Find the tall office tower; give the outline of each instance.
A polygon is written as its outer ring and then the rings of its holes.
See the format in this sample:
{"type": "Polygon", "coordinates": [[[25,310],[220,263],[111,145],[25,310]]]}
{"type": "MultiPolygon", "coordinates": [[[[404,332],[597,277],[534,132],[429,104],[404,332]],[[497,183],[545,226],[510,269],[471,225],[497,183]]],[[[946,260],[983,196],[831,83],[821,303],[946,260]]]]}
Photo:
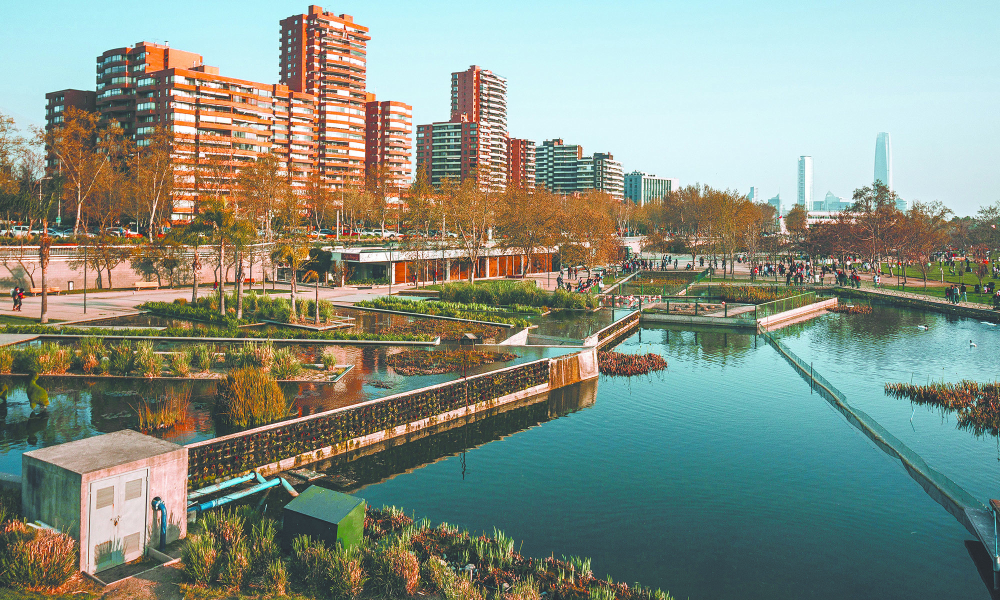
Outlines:
{"type": "Polygon", "coordinates": [[[327,13],[320,6],[310,5],[307,14],[293,15],[281,21],[280,78],[292,91],[312,94],[318,98],[319,171],[332,186],[361,185],[364,179],[365,158],[366,45],[370,38],[367,27],[356,24],[351,15],[327,13]]]}
{"type": "Polygon", "coordinates": [[[593,188],[597,190],[602,191],[610,195],[613,199],[621,201],[624,197],[624,178],[623,169],[621,163],[614,160],[613,154],[607,153],[595,153],[592,158],[594,167],[593,176],[593,188]]]}
{"type": "Polygon", "coordinates": [[[508,145],[507,156],[508,166],[507,170],[508,178],[507,184],[508,188],[522,189],[530,192],[534,190],[536,182],[536,154],[535,143],[531,140],[512,138],[508,138],[508,145]]]}
{"type": "Polygon", "coordinates": [[[783,211],[782,213],[783,208],[779,193],[774,197],[767,200],[768,204],[774,207],[777,216],[783,216],[783,211]]]}
{"type": "Polygon", "coordinates": [[[891,145],[890,134],[887,132],[881,132],[877,134],[875,149],[874,176],[873,181],[880,181],[892,191],[893,190],[891,145]]]}
{"type": "Polygon", "coordinates": [[[624,197],[640,206],[644,206],[648,202],[661,200],[679,187],[679,180],[675,178],[664,178],[638,171],[634,171],[624,176],[624,197]]]}
{"type": "Polygon", "coordinates": [[[504,190],[507,182],[507,109],[506,100],[507,84],[506,79],[473,64],[467,71],[453,73],[451,83],[451,109],[450,122],[457,123],[465,121],[479,123],[478,132],[478,144],[488,149],[488,161],[480,165],[488,170],[488,182],[482,182],[491,189],[504,190]]]}
{"type": "Polygon", "coordinates": [[[807,211],[812,209],[813,204],[813,160],[811,156],[800,156],[798,163],[798,191],[797,204],[802,205],[807,211]]]}
{"type": "Polygon", "coordinates": [[[410,161],[412,125],[412,107],[402,102],[376,100],[374,94],[368,94],[369,99],[366,103],[366,152],[365,167],[369,185],[374,185],[373,177],[382,177],[397,194],[409,185],[412,172],[410,161]]]}
{"type": "Polygon", "coordinates": [[[546,188],[554,193],[569,194],[578,191],[577,182],[578,163],[583,159],[583,147],[578,145],[566,145],[561,138],[543,141],[542,145],[536,147],[536,186],[546,188]]]}
{"type": "Polygon", "coordinates": [[[191,69],[202,64],[203,60],[202,55],[170,48],[165,45],[141,42],[129,47],[118,48],[106,51],[97,58],[97,87],[96,106],[103,118],[118,121],[122,126],[126,135],[135,138],[134,124],[136,116],[136,105],[149,97],[142,94],[137,95],[136,83],[144,74],[170,68],[191,69]]]}

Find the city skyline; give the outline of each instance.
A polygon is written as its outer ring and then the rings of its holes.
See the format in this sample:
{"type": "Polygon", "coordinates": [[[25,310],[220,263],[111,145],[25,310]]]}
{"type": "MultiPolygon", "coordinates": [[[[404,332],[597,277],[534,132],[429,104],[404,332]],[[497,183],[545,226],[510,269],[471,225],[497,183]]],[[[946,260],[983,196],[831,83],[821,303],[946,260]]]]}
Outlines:
{"type": "MultiPolygon", "coordinates": [[[[788,196],[797,183],[788,165],[793,156],[812,155],[817,164],[815,188],[846,196],[872,179],[871,135],[888,130],[896,137],[894,187],[906,200],[940,200],[962,215],[996,200],[998,150],[990,141],[999,127],[985,99],[997,96],[997,77],[983,77],[992,62],[966,58],[993,56],[985,25],[1000,9],[990,3],[959,3],[941,14],[906,4],[784,11],[785,2],[751,8],[725,3],[708,4],[580,3],[567,18],[568,6],[519,3],[457,11],[449,2],[417,7],[386,1],[376,8],[355,1],[323,5],[327,11],[350,14],[370,29],[368,82],[380,98],[399,99],[413,106],[413,124],[446,119],[448,75],[477,63],[509,81],[509,130],[518,137],[537,141],[561,137],[589,148],[611,150],[626,169],[667,174],[683,182],[746,190],[752,185],[788,196]],[[808,25],[782,42],[767,34],[739,52],[731,42],[709,47],[735,29],[749,27],[774,34],[802,24],[808,25]],[[567,50],[613,41],[626,24],[631,33],[615,53],[572,58],[567,50]],[[844,27],[843,44],[818,47],[809,43],[809,36],[829,27],[844,27]],[[884,51],[896,66],[890,76],[866,63],[870,54],[884,51]],[[805,66],[810,67],[790,80],[772,75],[773,71],[805,66]],[[744,86],[745,79],[759,82],[755,95],[725,93],[744,86]],[[449,44],[434,44],[426,32],[439,29],[449,35],[449,44]],[[491,23],[490,28],[466,30],[460,24],[468,19],[491,23]],[[787,59],[788,49],[802,46],[802,56],[787,59]],[[674,28],[668,37],[656,23],[667,21],[674,28]],[[894,26],[883,32],[884,16],[892,14],[894,26]],[[945,81],[949,84],[928,89],[927,81],[945,81]],[[623,64],[613,57],[633,56],[623,64]]],[[[93,58],[106,49],[146,40],[198,52],[232,78],[278,82],[278,22],[289,15],[306,12],[309,3],[280,2],[238,12],[225,5],[151,3],[119,15],[110,23],[78,4],[58,3],[9,10],[10,35],[0,42],[9,66],[0,91],[0,109],[25,124],[43,124],[45,92],[93,86],[93,58]],[[75,49],[67,58],[62,45],[38,44],[36,37],[43,21],[48,35],[65,40],[75,49]],[[63,16],[56,22],[45,17],[54,10],[63,16]],[[198,21],[186,18],[197,8],[198,21]]]]}

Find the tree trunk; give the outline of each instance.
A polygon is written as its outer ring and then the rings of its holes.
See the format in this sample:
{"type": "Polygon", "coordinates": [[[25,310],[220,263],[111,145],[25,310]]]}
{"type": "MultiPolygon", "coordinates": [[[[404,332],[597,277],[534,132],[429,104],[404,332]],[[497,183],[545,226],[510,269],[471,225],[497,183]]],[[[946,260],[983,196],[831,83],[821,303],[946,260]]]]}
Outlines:
{"type": "Polygon", "coordinates": [[[193,271],[192,276],[192,298],[191,302],[193,306],[197,302],[198,284],[198,276],[200,268],[200,264],[198,251],[198,247],[196,244],[194,248],[193,271]]]}
{"type": "Polygon", "coordinates": [[[319,299],[318,295],[319,287],[319,279],[318,274],[316,278],[315,289],[315,295],[314,318],[314,322],[315,326],[319,327],[319,299]]]}
{"type": "Polygon", "coordinates": [[[224,279],[225,275],[224,258],[224,243],[220,243],[219,250],[219,304],[220,314],[225,317],[226,313],[224,287],[225,280],[224,279]]]}
{"type": "Polygon", "coordinates": [[[42,292],[41,299],[40,324],[48,324],[48,317],[47,312],[48,308],[47,285],[46,275],[49,256],[49,239],[47,233],[47,221],[43,221],[43,236],[40,242],[41,281],[42,292]]]}
{"type": "Polygon", "coordinates": [[[242,270],[243,262],[242,250],[237,255],[236,275],[237,279],[236,288],[236,302],[237,300],[236,314],[237,318],[241,320],[243,313],[243,279],[244,279],[242,270]]]}

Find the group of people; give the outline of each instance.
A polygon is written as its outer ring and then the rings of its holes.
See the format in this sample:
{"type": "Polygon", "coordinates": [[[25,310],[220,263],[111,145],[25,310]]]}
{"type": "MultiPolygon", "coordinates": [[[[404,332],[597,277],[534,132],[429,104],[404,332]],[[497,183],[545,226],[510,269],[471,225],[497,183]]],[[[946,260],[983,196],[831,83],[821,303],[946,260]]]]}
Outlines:
{"type": "Polygon", "coordinates": [[[13,301],[13,306],[12,311],[16,311],[20,312],[22,308],[24,296],[24,289],[18,286],[12,289],[10,293],[13,301]]]}
{"type": "Polygon", "coordinates": [[[950,303],[955,304],[968,301],[967,296],[967,288],[964,283],[960,285],[954,284],[948,287],[945,291],[945,297],[950,303]]]}
{"type": "Polygon", "coordinates": [[[603,282],[601,275],[590,275],[583,279],[579,279],[579,267],[566,267],[567,277],[577,279],[576,285],[564,278],[561,269],[556,281],[557,289],[564,289],[571,292],[586,293],[592,290],[602,294],[603,282]]]}

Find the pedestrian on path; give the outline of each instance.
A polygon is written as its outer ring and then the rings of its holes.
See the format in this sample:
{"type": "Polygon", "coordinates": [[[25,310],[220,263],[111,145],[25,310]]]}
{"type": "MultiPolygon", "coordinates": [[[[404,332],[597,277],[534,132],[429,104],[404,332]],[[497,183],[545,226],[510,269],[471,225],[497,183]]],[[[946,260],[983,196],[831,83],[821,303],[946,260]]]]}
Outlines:
{"type": "Polygon", "coordinates": [[[966,302],[968,301],[967,296],[967,288],[966,286],[963,282],[960,289],[961,298],[961,302],[966,302]]]}
{"type": "Polygon", "coordinates": [[[16,301],[16,311],[20,312],[22,308],[24,295],[24,289],[18,288],[17,296],[16,301]]]}
{"type": "Polygon", "coordinates": [[[12,311],[17,310],[18,303],[18,299],[19,287],[16,287],[12,289],[10,293],[13,303],[12,307],[12,311]]]}

